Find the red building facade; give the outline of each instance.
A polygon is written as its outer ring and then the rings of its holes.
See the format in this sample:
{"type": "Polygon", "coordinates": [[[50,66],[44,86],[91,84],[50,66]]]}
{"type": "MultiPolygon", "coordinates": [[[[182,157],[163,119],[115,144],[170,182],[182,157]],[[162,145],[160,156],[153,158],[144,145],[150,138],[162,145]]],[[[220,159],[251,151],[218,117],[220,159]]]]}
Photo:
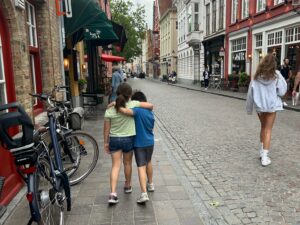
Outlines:
{"type": "Polygon", "coordinates": [[[261,58],[268,53],[273,53],[277,58],[278,66],[281,64],[284,58],[289,58],[294,75],[300,64],[300,17],[296,11],[296,6],[292,6],[292,1],[288,0],[227,0],[226,9],[226,31],[225,60],[225,75],[227,78],[229,74],[237,74],[244,72],[253,75],[261,58]]]}

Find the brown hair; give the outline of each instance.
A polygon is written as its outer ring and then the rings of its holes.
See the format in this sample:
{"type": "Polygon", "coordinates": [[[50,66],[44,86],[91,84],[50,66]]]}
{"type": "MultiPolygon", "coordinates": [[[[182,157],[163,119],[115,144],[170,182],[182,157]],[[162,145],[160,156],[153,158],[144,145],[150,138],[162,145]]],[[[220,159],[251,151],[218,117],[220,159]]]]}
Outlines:
{"type": "Polygon", "coordinates": [[[267,54],[261,61],[258,66],[258,67],[254,76],[254,79],[256,79],[260,78],[266,80],[275,79],[276,77],[276,73],[275,73],[277,65],[276,58],[273,54],[267,54]]]}
{"type": "Polygon", "coordinates": [[[118,97],[117,97],[116,101],[115,108],[117,111],[118,112],[121,107],[126,107],[126,104],[129,100],[132,94],[132,89],[130,85],[126,83],[123,83],[119,85],[116,92],[118,97]]]}

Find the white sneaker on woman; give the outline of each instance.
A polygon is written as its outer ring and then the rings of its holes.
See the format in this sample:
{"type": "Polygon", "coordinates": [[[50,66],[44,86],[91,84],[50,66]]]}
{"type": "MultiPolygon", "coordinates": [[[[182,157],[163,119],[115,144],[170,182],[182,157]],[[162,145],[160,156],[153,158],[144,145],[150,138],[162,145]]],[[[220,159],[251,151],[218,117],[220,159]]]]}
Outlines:
{"type": "Polygon", "coordinates": [[[269,151],[265,150],[263,150],[262,157],[261,158],[261,162],[262,166],[267,166],[271,164],[271,161],[268,155],[269,151]]]}

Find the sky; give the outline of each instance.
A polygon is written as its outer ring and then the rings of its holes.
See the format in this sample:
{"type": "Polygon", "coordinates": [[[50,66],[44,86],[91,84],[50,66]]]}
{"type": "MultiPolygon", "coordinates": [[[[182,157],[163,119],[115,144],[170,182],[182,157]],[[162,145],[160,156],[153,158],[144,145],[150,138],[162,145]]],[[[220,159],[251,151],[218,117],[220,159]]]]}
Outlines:
{"type": "Polygon", "coordinates": [[[145,20],[148,25],[149,26],[147,27],[152,29],[153,19],[153,1],[155,0],[131,0],[136,4],[146,5],[145,6],[146,15],[146,19],[145,20]]]}

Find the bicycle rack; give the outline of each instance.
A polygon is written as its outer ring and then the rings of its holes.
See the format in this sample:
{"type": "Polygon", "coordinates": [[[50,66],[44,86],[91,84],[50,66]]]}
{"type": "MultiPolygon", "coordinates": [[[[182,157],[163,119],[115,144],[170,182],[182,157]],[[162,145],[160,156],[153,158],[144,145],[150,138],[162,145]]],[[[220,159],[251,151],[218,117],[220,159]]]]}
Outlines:
{"type": "MultiPolygon", "coordinates": [[[[2,189],[3,191],[5,177],[0,177],[0,196],[1,198],[2,189]]],[[[0,205],[0,218],[3,216],[6,211],[6,207],[2,205],[0,205]]]]}

